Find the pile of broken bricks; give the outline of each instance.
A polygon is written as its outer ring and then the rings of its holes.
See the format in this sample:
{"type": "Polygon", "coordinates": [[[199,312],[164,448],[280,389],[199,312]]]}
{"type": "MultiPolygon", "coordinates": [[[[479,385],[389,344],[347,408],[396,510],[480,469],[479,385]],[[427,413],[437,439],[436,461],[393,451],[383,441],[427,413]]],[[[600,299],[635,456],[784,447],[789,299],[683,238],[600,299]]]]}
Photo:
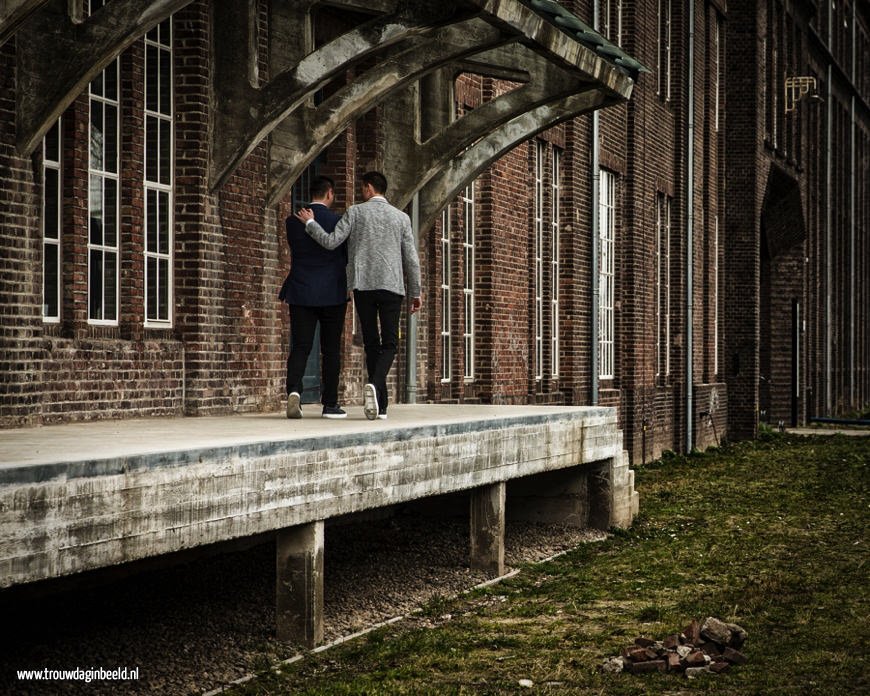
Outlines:
{"type": "Polygon", "coordinates": [[[728,670],[731,666],[744,664],[748,659],[740,650],[747,637],[746,631],[737,624],[724,622],[709,616],[702,624],[695,619],[679,634],[671,634],[659,642],[645,637],[638,637],[633,645],[623,649],[620,656],[606,659],[601,669],[608,672],[626,672],[637,674],[652,672],[682,672],[690,679],[705,673],[717,674],[728,670]]]}

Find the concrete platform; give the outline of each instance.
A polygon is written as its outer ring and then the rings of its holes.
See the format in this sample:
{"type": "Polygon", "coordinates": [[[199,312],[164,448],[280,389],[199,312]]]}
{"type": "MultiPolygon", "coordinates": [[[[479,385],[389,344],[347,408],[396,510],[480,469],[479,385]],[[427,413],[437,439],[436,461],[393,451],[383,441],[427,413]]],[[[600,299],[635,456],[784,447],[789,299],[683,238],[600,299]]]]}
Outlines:
{"type": "Polygon", "coordinates": [[[637,510],[637,499],[613,408],[439,405],[394,405],[389,420],[367,421],[358,406],[343,420],[320,419],[319,409],[307,405],[305,419],[288,421],[283,413],[194,418],[105,421],[0,431],[0,588],[74,573],[272,531],[278,533],[279,633],[314,646],[318,641],[318,563],[322,564],[323,522],[329,518],[458,491],[470,491],[473,564],[497,575],[502,569],[505,505],[521,508],[534,518],[561,519],[583,526],[628,526],[637,510]]]}

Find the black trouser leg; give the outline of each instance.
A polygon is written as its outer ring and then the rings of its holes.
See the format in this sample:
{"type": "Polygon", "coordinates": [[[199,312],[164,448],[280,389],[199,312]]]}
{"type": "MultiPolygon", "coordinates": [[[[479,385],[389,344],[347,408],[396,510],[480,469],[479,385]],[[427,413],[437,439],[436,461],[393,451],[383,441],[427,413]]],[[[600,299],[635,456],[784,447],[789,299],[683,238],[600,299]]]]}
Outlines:
{"type": "Polygon", "coordinates": [[[403,296],[384,290],[354,291],[354,299],[362,328],[369,382],[375,386],[380,410],[385,411],[389,402],[386,381],[397,351],[399,320],[403,296]]]}
{"type": "Polygon", "coordinates": [[[287,361],[286,393],[297,392],[301,395],[303,391],[303,378],[308,357],[311,350],[318,319],[316,308],[298,305],[290,305],[290,351],[287,361]]]}
{"type": "Polygon", "coordinates": [[[322,307],[318,308],[320,324],[320,347],[322,359],[321,372],[322,379],[321,388],[321,403],[327,406],[338,406],[338,387],[341,364],[341,346],[347,305],[344,303],[340,305],[322,307]]]}

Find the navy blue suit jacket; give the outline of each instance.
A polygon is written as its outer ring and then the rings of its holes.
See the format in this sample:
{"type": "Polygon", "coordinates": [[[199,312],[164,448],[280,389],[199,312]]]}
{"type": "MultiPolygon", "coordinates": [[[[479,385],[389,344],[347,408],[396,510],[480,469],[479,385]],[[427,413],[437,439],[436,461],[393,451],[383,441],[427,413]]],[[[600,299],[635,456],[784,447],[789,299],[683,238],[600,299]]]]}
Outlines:
{"type": "MultiPolygon", "coordinates": [[[[304,225],[292,214],[286,221],[286,231],[288,244],[291,254],[291,270],[284,282],[278,298],[291,305],[316,306],[327,306],[343,304],[347,301],[346,267],[348,258],[346,242],[334,250],[326,250],[305,233],[304,225]]],[[[328,233],[332,233],[340,217],[324,205],[311,204],[315,219],[328,233]]]]}

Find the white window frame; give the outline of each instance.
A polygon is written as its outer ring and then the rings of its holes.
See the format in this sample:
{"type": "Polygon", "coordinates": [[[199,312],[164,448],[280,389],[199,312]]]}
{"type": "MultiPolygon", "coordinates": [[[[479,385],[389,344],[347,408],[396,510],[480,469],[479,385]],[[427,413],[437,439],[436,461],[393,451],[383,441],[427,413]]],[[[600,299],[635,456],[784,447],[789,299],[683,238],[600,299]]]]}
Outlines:
{"type": "Polygon", "coordinates": [[[465,271],[463,275],[464,316],[463,340],[464,346],[464,379],[467,383],[475,379],[475,334],[474,330],[475,316],[474,306],[475,266],[475,184],[473,180],[463,191],[460,197],[463,216],[463,254],[465,266],[465,271]]]}
{"type": "Polygon", "coordinates": [[[120,116],[120,79],[119,60],[116,58],[103,70],[99,78],[95,78],[89,85],[89,100],[88,129],[90,145],[88,159],[88,207],[89,211],[88,236],[88,323],[94,325],[118,326],[120,299],[120,116]],[[92,137],[92,110],[94,103],[102,104],[103,120],[103,133],[107,132],[106,127],[106,107],[114,107],[115,111],[114,125],[116,149],[114,165],[114,172],[106,168],[105,153],[101,153],[103,160],[103,168],[95,168],[93,160],[94,143],[90,142],[92,137]],[[100,184],[101,210],[105,210],[105,181],[114,181],[116,185],[114,244],[105,244],[106,232],[104,225],[102,229],[103,244],[94,243],[91,238],[90,221],[95,216],[91,216],[96,181],[100,184]],[[94,251],[102,255],[103,265],[102,293],[99,318],[92,316],[91,277],[93,270],[91,259],[94,251]],[[114,318],[106,319],[105,273],[106,259],[115,256],[115,295],[114,318]],[[109,71],[115,71],[116,94],[114,99],[94,92],[94,86],[100,78],[105,89],[105,78],[109,71]]]}
{"type": "Polygon", "coordinates": [[[537,381],[541,381],[543,374],[543,258],[544,217],[544,177],[545,145],[543,141],[535,140],[534,182],[534,268],[533,272],[534,282],[534,374],[537,381]]]}
{"type": "Polygon", "coordinates": [[[560,323],[559,319],[560,299],[559,275],[560,267],[560,210],[561,188],[561,168],[562,152],[560,148],[553,147],[552,152],[551,175],[551,233],[552,239],[551,274],[551,376],[555,378],[559,376],[560,370],[560,361],[559,357],[560,345],[560,323]]]}
{"type": "Polygon", "coordinates": [[[671,198],[665,194],[657,193],[656,200],[656,280],[655,286],[656,298],[656,377],[666,377],[670,375],[670,344],[671,322],[670,309],[671,287],[670,264],[671,229],[671,198]]]}
{"type": "Polygon", "coordinates": [[[54,159],[48,149],[48,134],[43,138],[42,149],[42,180],[41,219],[43,250],[42,305],[42,319],[44,323],[59,323],[61,311],[62,265],[61,261],[62,245],[62,189],[63,185],[61,169],[62,145],[62,125],[60,117],[48,132],[56,131],[57,152],[54,159]],[[57,314],[47,314],[48,305],[46,301],[46,277],[45,272],[47,255],[45,251],[49,248],[54,248],[56,256],[57,297],[56,298],[57,314]],[[56,211],[56,218],[54,222],[57,237],[50,237],[46,235],[46,204],[47,200],[46,175],[48,171],[56,172],[57,188],[55,197],[56,211]]]}
{"type": "Polygon", "coordinates": [[[612,172],[602,169],[600,173],[599,202],[599,285],[599,379],[614,379],[615,369],[615,319],[614,315],[615,283],[615,247],[616,177],[612,172]]]}
{"type": "Polygon", "coordinates": [[[657,21],[658,30],[657,43],[657,95],[665,102],[671,102],[671,62],[672,40],[672,0],[658,0],[657,21]]]}
{"type": "MultiPolygon", "coordinates": [[[[147,33],[144,39],[145,49],[145,78],[144,90],[147,98],[149,88],[148,79],[148,62],[149,48],[156,52],[159,58],[163,54],[168,54],[169,72],[169,106],[159,104],[157,110],[149,110],[146,97],[143,123],[144,129],[145,154],[143,168],[145,210],[144,263],[144,281],[145,327],[164,328],[172,326],[174,299],[173,284],[174,254],[174,95],[174,79],[172,39],[173,35],[172,18],[170,17],[147,33]],[[155,144],[150,142],[147,125],[150,119],[158,122],[158,149],[160,138],[169,137],[168,181],[160,181],[160,164],[158,159],[156,181],[148,178],[149,147],[155,144]],[[159,232],[156,233],[158,249],[149,249],[148,211],[149,193],[153,193],[158,202],[158,211],[160,211],[160,201],[164,198],[166,207],[167,245],[165,251],[159,248],[159,232]],[[155,295],[158,299],[157,315],[152,318],[149,303],[149,264],[157,264],[157,288],[155,295]],[[168,285],[166,289],[167,303],[165,316],[160,316],[159,312],[161,285],[164,281],[168,285]],[[162,35],[166,29],[169,33],[168,40],[162,35]],[[161,267],[165,268],[165,272],[161,273],[161,267]]],[[[162,98],[161,82],[164,78],[158,65],[158,99],[162,98]]]]}
{"type": "Polygon", "coordinates": [[[451,306],[452,299],[450,282],[452,266],[451,257],[451,224],[450,205],[442,211],[441,228],[441,313],[440,329],[442,356],[441,383],[449,383],[452,379],[451,319],[452,317],[451,306]]]}

